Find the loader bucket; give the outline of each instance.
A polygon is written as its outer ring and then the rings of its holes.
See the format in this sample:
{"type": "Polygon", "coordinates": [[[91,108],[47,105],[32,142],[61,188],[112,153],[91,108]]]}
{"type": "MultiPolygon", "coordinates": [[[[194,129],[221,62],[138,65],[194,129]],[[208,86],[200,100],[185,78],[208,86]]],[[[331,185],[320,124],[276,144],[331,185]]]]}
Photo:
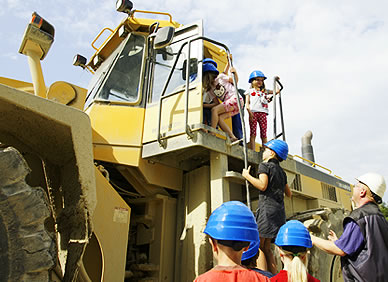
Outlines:
{"type": "Polygon", "coordinates": [[[92,142],[90,120],[86,114],[76,109],[0,84],[0,141],[2,146],[13,146],[22,152],[28,152],[37,155],[41,161],[46,189],[57,228],[58,246],[58,254],[63,276],[63,281],[72,281],[77,272],[77,264],[80,260],[90,237],[92,233],[91,218],[96,205],[95,176],[93,161],[92,142]]]}

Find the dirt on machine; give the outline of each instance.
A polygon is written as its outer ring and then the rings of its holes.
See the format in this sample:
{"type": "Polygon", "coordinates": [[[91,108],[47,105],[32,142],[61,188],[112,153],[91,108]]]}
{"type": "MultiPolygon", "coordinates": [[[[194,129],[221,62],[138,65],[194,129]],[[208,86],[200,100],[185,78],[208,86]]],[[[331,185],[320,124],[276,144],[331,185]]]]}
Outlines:
{"type": "MultiPolygon", "coordinates": [[[[94,53],[90,59],[76,54],[73,64],[92,74],[88,89],[60,80],[46,87],[41,65],[54,41],[55,27],[35,12],[24,34],[19,53],[27,56],[33,83],[0,77],[0,258],[0,281],[189,281],[213,267],[212,251],[203,232],[210,213],[224,202],[232,200],[243,201],[255,212],[258,205],[258,191],[248,185],[240,173],[248,164],[257,169],[262,159],[260,145],[256,143],[256,151],[247,149],[245,142],[232,142],[223,131],[203,125],[202,63],[204,58],[211,58],[217,62],[219,70],[223,70],[230,57],[230,50],[226,44],[204,36],[202,21],[183,25],[174,21],[169,13],[138,10],[127,0],[117,0],[116,9],[126,15],[116,28],[104,28],[91,43],[94,53]],[[104,41],[99,47],[96,41],[104,41]]],[[[313,234],[326,238],[331,228],[341,235],[343,218],[351,209],[351,185],[314,161],[310,131],[302,139],[302,156],[288,154],[287,160],[281,163],[294,197],[285,199],[286,218],[301,220],[313,234]]],[[[311,248],[308,272],[322,281],[342,281],[338,258],[311,248]]],[[[278,134],[275,129],[274,138],[285,138],[280,91],[273,102],[279,108],[274,113],[275,123],[282,123],[282,131],[278,134]]],[[[284,88],[276,77],[273,82],[274,91],[284,88]]],[[[226,123],[232,128],[232,119],[226,123]]]]}

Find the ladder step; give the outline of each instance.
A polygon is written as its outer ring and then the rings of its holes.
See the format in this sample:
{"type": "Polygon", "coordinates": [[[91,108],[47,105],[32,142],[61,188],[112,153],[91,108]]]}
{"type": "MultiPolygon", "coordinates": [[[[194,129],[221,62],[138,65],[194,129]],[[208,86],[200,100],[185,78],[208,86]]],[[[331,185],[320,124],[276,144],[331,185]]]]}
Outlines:
{"type": "Polygon", "coordinates": [[[228,179],[226,180],[239,184],[245,184],[245,179],[240,172],[231,171],[228,171],[224,174],[226,175],[222,178],[228,179]]]}
{"type": "Polygon", "coordinates": [[[243,139],[239,139],[239,140],[234,141],[229,144],[229,146],[233,146],[239,144],[242,140],[243,142],[243,139]]]}

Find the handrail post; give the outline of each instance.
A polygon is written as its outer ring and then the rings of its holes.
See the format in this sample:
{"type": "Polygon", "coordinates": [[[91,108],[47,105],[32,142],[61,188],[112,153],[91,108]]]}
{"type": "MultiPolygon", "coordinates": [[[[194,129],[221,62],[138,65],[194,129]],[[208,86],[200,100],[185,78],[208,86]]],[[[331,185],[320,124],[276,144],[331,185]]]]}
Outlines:
{"type": "MultiPolygon", "coordinates": [[[[187,42],[183,43],[178,52],[177,57],[172,67],[169,75],[165,84],[159,100],[159,110],[158,121],[157,140],[161,146],[165,147],[165,144],[162,139],[160,134],[161,126],[162,101],[173,72],[176,67],[179,56],[180,56],[184,46],[189,43],[189,55],[190,53],[190,45],[192,41],[199,40],[205,40],[214,44],[221,46],[226,50],[227,54],[227,59],[231,67],[233,67],[232,63],[230,59],[230,52],[227,46],[221,43],[211,39],[201,36],[197,36],[199,37],[194,38],[187,42]]],[[[233,81],[235,88],[235,94],[237,98],[237,102],[239,110],[241,117],[241,121],[243,133],[243,140],[244,162],[244,167],[247,168],[248,164],[246,138],[246,133],[244,117],[243,109],[242,108],[238,91],[235,74],[233,74],[233,81]]],[[[186,103],[185,107],[186,115],[185,120],[186,118],[186,133],[190,136],[192,136],[192,132],[188,127],[188,109],[189,77],[189,65],[190,61],[188,61],[186,68],[186,103]]],[[[251,208],[250,194],[249,189],[249,184],[247,180],[245,180],[246,187],[247,201],[247,207],[251,208]]],[[[188,60],[191,58],[189,56],[188,60]]]]}
{"type": "MultiPolygon", "coordinates": [[[[244,167],[246,170],[248,166],[248,162],[247,155],[248,155],[246,141],[246,132],[244,116],[243,108],[242,108],[240,100],[240,93],[239,95],[238,90],[237,83],[235,73],[233,73],[232,77],[233,79],[233,83],[235,87],[235,94],[237,101],[237,103],[239,110],[241,122],[243,134],[243,141],[244,161],[244,167]]],[[[246,192],[247,204],[248,208],[251,209],[251,204],[249,186],[248,180],[245,179],[246,192]]],[[[232,69],[233,65],[232,61],[230,58],[230,53],[229,49],[225,46],[225,48],[227,52],[227,59],[230,66],[232,69]]]]}
{"type": "Polygon", "coordinates": [[[273,87],[273,117],[273,125],[274,133],[273,138],[275,139],[277,138],[276,121],[277,121],[276,116],[277,118],[276,111],[276,90],[277,86],[276,81],[276,77],[274,78],[273,87]]]}
{"type": "Polygon", "coordinates": [[[188,115],[189,109],[188,111],[189,99],[189,81],[190,62],[191,46],[191,41],[192,43],[191,39],[188,43],[188,54],[186,60],[186,80],[185,99],[185,131],[189,138],[193,138],[194,136],[188,124],[188,115]]]}
{"type": "Polygon", "coordinates": [[[162,100],[164,99],[164,95],[167,90],[168,85],[172,76],[174,70],[175,70],[178,60],[179,57],[183,49],[183,47],[188,43],[187,42],[183,43],[180,49],[177,54],[177,58],[176,58],[174,63],[172,67],[168,77],[163,88],[161,95],[159,99],[159,108],[158,123],[157,138],[159,145],[165,148],[166,144],[166,143],[161,140],[161,136],[160,132],[161,128],[161,124],[162,106],[162,100]]]}
{"type": "Polygon", "coordinates": [[[273,139],[277,139],[278,137],[282,136],[283,141],[286,141],[285,134],[285,129],[284,122],[282,105],[281,96],[281,92],[283,88],[283,86],[280,82],[279,77],[275,76],[274,78],[273,89],[273,99],[274,117],[273,124],[274,131],[274,135],[273,139]],[[279,99],[280,115],[282,130],[282,131],[278,136],[277,133],[277,112],[276,107],[277,109],[276,102],[277,88],[277,84],[281,85],[280,86],[279,93],[279,99]]]}

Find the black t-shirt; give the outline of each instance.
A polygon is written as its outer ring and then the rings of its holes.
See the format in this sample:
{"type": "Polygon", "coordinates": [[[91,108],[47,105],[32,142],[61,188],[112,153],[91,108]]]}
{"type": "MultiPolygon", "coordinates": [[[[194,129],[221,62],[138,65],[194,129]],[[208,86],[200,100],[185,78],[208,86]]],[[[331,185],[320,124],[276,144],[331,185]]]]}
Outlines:
{"type": "Polygon", "coordinates": [[[287,183],[287,177],[285,172],[280,166],[278,159],[270,159],[268,162],[260,163],[258,172],[258,176],[263,173],[268,174],[268,185],[266,191],[260,191],[260,194],[262,194],[272,198],[279,203],[283,203],[285,187],[287,183]]]}
{"type": "Polygon", "coordinates": [[[287,178],[285,173],[279,164],[279,160],[272,159],[267,162],[259,165],[258,175],[264,173],[268,175],[268,185],[266,191],[259,191],[259,199],[258,208],[256,212],[256,219],[260,237],[269,238],[275,238],[279,229],[285,222],[284,196],[285,186],[287,183],[287,178]]]}

